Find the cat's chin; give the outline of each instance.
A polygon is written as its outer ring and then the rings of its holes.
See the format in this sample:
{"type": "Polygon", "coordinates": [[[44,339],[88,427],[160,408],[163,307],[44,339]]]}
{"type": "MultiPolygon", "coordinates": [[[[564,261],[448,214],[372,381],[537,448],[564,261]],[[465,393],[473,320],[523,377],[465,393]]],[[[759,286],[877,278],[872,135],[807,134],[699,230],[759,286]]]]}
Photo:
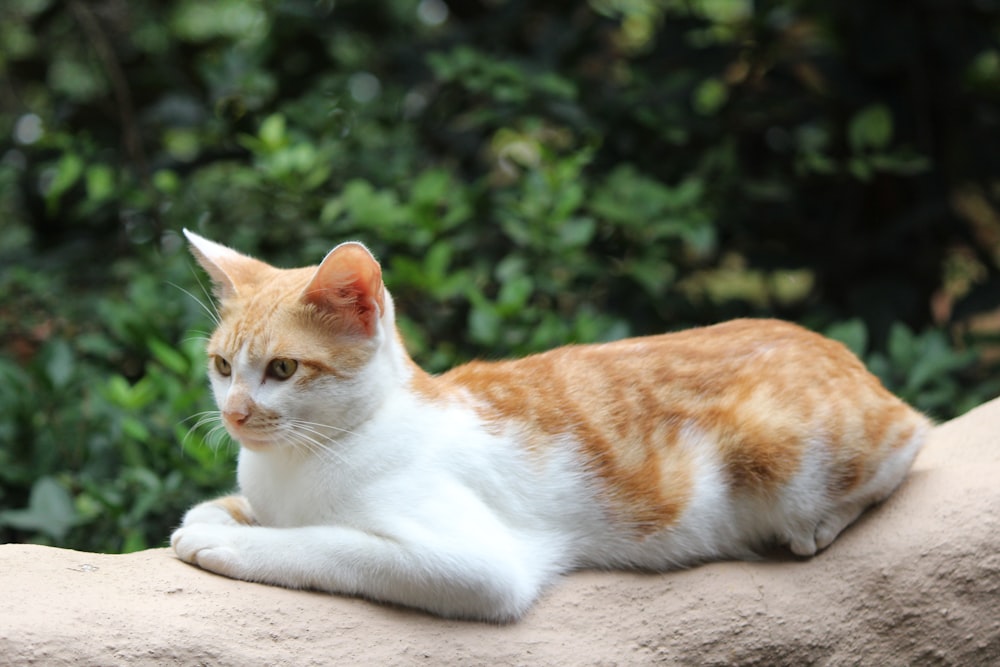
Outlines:
{"type": "Polygon", "coordinates": [[[242,448],[255,452],[260,452],[273,449],[274,445],[272,440],[266,439],[257,440],[245,437],[242,437],[237,439],[242,448]]]}

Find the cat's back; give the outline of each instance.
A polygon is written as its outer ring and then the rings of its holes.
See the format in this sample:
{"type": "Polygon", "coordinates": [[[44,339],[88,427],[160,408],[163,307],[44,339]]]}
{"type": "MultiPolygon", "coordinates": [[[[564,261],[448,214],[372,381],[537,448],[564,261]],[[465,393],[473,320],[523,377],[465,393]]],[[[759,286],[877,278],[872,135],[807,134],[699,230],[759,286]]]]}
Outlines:
{"type": "Polygon", "coordinates": [[[439,380],[470,398],[485,421],[498,427],[514,422],[527,427],[529,447],[544,447],[552,436],[572,435],[594,456],[641,461],[683,445],[693,432],[707,434],[720,450],[736,484],[759,483],[766,478],[778,484],[807,447],[821,442],[834,458],[857,456],[886,449],[930,427],[926,418],[887,390],[844,345],[791,323],[775,320],[742,319],[702,328],[593,345],[567,346],[517,360],[497,362],[473,362],[449,371],[439,380]]]}
{"type": "Polygon", "coordinates": [[[688,413],[723,418],[727,410],[774,412],[847,409],[861,397],[906,405],[883,388],[881,384],[844,345],[791,323],[767,319],[739,319],[711,326],[658,335],[625,339],[604,344],[570,345],[520,359],[495,362],[470,362],[439,377],[445,385],[467,391],[499,415],[544,419],[545,414],[576,410],[587,415],[600,416],[607,405],[620,415],[635,417],[644,414],[660,421],[666,413],[679,418],[688,413]]]}

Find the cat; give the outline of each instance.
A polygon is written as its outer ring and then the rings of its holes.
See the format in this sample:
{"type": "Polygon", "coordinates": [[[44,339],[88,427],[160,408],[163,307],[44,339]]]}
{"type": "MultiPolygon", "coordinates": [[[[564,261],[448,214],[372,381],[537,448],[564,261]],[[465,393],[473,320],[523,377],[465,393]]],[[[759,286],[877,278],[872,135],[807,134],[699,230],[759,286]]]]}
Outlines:
{"type": "Polygon", "coordinates": [[[318,267],[278,269],[185,230],[193,253],[212,280],[221,318],[207,345],[211,386],[226,430],[241,445],[238,466],[240,494],[204,502],[188,510],[170,542],[180,559],[231,578],[351,595],[417,608],[446,617],[503,622],[518,620],[559,575],[578,568],[632,568],[661,571],[718,559],[755,559],[768,544],[786,544],[801,557],[826,547],[869,506],[884,499],[899,485],[931,427],[930,420],[887,391],[843,345],[785,321],[742,319],[703,328],[601,344],[566,346],[518,360],[468,363],[436,377],[423,372],[409,357],[394,323],[394,303],[383,285],[380,265],[363,245],[351,242],[333,248],[318,267]]]}

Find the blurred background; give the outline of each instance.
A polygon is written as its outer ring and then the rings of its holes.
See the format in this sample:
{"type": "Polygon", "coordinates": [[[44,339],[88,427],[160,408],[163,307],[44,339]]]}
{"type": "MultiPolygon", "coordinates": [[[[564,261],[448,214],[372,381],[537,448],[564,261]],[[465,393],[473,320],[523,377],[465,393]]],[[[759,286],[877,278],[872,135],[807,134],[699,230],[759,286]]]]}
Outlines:
{"type": "Polygon", "coordinates": [[[196,428],[199,413],[210,409],[202,347],[211,323],[199,302],[205,282],[178,235],[183,226],[284,267],[317,263],[340,240],[361,239],[380,257],[413,357],[431,372],[471,359],[521,355],[557,345],[660,332],[740,316],[775,316],[794,320],[846,342],[891,389],[938,419],[950,418],[1000,393],[1000,3],[996,0],[383,0],[3,0],[0,17],[0,542],[25,541],[111,552],[162,546],[187,506],[234,485],[235,447],[196,428]]]}

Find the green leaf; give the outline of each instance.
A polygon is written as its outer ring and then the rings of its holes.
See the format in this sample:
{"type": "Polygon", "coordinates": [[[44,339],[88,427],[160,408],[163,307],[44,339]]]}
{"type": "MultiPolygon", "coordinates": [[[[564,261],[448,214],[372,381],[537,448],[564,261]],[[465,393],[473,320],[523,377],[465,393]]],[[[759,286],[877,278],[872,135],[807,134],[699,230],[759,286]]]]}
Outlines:
{"type": "Polygon", "coordinates": [[[84,172],[84,161],[80,156],[74,153],[66,153],[60,159],[56,165],[53,178],[46,192],[46,204],[51,212],[56,210],[59,200],[80,178],[84,172]]]}
{"type": "Polygon", "coordinates": [[[45,368],[46,374],[53,386],[58,389],[65,387],[73,376],[76,364],[73,352],[68,343],[61,339],[55,339],[48,346],[46,352],[45,368]]]}
{"type": "Polygon", "coordinates": [[[112,404],[130,411],[142,409],[156,399],[159,389],[150,375],[145,376],[132,386],[127,379],[119,375],[111,375],[102,387],[104,397],[112,404]]]}
{"type": "Polygon", "coordinates": [[[127,380],[123,377],[119,375],[113,375],[109,377],[104,386],[104,392],[105,398],[113,404],[120,406],[125,406],[130,401],[131,389],[127,380]]]}
{"type": "Polygon", "coordinates": [[[148,344],[154,358],[165,367],[170,370],[179,375],[185,375],[189,368],[188,360],[180,353],[173,348],[154,338],[148,339],[148,344]]]}
{"type": "Polygon", "coordinates": [[[500,336],[501,326],[501,319],[495,309],[488,304],[484,303],[474,307],[469,314],[469,335],[476,342],[487,345],[494,345],[500,336]]]}
{"type": "Polygon", "coordinates": [[[176,127],[165,130],[163,137],[164,146],[169,154],[175,159],[182,162],[189,162],[197,158],[201,146],[201,142],[197,132],[189,128],[176,127]]]}
{"type": "Polygon", "coordinates": [[[0,513],[0,525],[6,525],[21,530],[39,532],[61,541],[69,529],[78,524],[80,519],[77,513],[70,495],[60,484],[51,477],[45,476],[36,480],[32,487],[28,508],[19,510],[7,510],[0,513]]]}
{"type": "Polygon", "coordinates": [[[854,115],[849,124],[848,131],[848,142],[855,153],[873,149],[877,150],[886,148],[891,141],[893,133],[893,120],[891,112],[885,105],[877,104],[866,107],[854,115]]]}
{"type": "Polygon", "coordinates": [[[707,116],[714,115],[725,104],[728,99],[728,89],[726,85],[722,80],[713,77],[705,80],[696,88],[693,94],[692,103],[693,107],[699,114],[707,116]]]}
{"type": "Polygon", "coordinates": [[[595,221],[591,218],[571,218],[564,221],[558,228],[558,236],[561,247],[565,248],[578,247],[583,246],[590,242],[594,235],[596,230],[596,226],[595,221]]]}
{"type": "Polygon", "coordinates": [[[416,204],[428,206],[435,206],[441,201],[447,199],[450,190],[453,186],[449,172],[438,169],[429,169],[419,174],[411,188],[411,200],[416,204]]]}
{"type": "Polygon", "coordinates": [[[898,322],[893,324],[890,330],[888,342],[888,349],[889,355],[893,363],[902,366],[908,365],[914,358],[916,349],[914,335],[907,326],[898,322]]]}
{"type": "Polygon", "coordinates": [[[660,296],[665,288],[675,281],[677,270],[671,265],[655,258],[639,258],[626,262],[623,266],[627,274],[643,286],[650,296],[660,296]]]}
{"type": "Polygon", "coordinates": [[[439,242],[432,245],[425,255],[423,264],[427,277],[433,279],[436,283],[443,282],[446,277],[452,258],[452,246],[444,242],[439,242]]]}
{"type": "Polygon", "coordinates": [[[865,182],[870,181],[873,175],[873,168],[870,160],[866,158],[851,158],[848,163],[848,169],[853,176],[859,180],[865,182]]]}
{"type": "Polygon", "coordinates": [[[259,132],[259,137],[265,148],[272,151],[281,148],[286,142],[286,118],[281,114],[272,114],[265,119],[262,123],[259,132]]]}
{"type": "Polygon", "coordinates": [[[163,193],[172,194],[177,192],[181,186],[181,180],[176,171],[166,169],[159,169],[153,175],[152,181],[155,188],[163,193]]]}
{"type": "Polygon", "coordinates": [[[405,207],[401,206],[394,191],[386,189],[377,190],[367,181],[360,179],[355,179],[350,181],[345,185],[341,196],[346,209],[357,223],[372,229],[380,229],[384,232],[390,231],[405,220],[407,212],[405,207]]]}
{"type": "Polygon", "coordinates": [[[863,320],[856,318],[846,321],[837,323],[829,327],[825,332],[827,336],[844,344],[857,356],[863,357],[867,350],[868,344],[868,333],[867,328],[863,320]]]}
{"type": "Polygon", "coordinates": [[[513,277],[502,284],[497,301],[502,312],[506,314],[513,314],[522,309],[531,295],[534,289],[534,282],[528,275],[519,275],[513,277]]]}
{"type": "Polygon", "coordinates": [[[905,391],[914,392],[935,384],[937,380],[947,378],[949,373],[965,367],[975,359],[975,353],[970,351],[960,352],[951,349],[946,338],[941,331],[928,331],[915,340],[917,353],[913,363],[908,372],[905,391]]]}
{"type": "Polygon", "coordinates": [[[101,202],[111,197],[114,193],[114,173],[112,169],[106,165],[102,164],[98,164],[91,167],[86,170],[86,182],[88,199],[94,202],[101,202]]]}
{"type": "Polygon", "coordinates": [[[121,423],[123,432],[128,436],[136,441],[144,443],[150,440],[151,434],[149,430],[143,422],[136,418],[131,416],[127,416],[123,418],[121,423]]]}
{"type": "Polygon", "coordinates": [[[890,154],[881,154],[873,155],[870,160],[872,166],[881,171],[903,175],[912,175],[924,173],[931,168],[932,164],[930,159],[914,152],[904,149],[890,154]]]}

